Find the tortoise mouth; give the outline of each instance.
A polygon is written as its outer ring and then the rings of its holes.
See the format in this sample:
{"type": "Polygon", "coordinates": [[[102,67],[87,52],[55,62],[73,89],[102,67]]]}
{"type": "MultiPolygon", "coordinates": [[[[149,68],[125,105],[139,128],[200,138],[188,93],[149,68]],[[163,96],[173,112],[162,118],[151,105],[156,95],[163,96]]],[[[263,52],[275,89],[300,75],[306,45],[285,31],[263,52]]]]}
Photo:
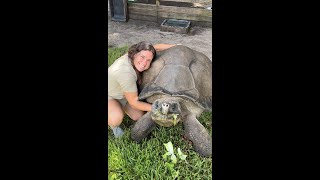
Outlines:
{"type": "Polygon", "coordinates": [[[168,127],[174,126],[180,122],[181,120],[181,115],[179,114],[174,113],[168,114],[162,114],[161,111],[156,111],[151,114],[151,119],[159,125],[161,126],[168,127]]]}
{"type": "Polygon", "coordinates": [[[180,105],[178,101],[171,98],[162,98],[153,102],[152,107],[152,111],[151,116],[152,120],[161,126],[169,127],[172,126],[176,125],[180,120],[181,122],[181,110],[180,105]]]}

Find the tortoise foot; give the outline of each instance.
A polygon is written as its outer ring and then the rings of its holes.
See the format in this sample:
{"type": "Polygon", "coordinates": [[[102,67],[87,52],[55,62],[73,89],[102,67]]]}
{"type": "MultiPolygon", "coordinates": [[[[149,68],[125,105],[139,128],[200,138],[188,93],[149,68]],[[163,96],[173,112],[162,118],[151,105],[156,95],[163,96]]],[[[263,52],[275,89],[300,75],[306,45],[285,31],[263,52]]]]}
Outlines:
{"type": "Polygon", "coordinates": [[[148,112],[145,114],[136,122],[131,130],[131,138],[138,143],[140,143],[143,138],[147,137],[152,130],[156,127],[156,123],[151,119],[151,114],[152,113],[148,112]]]}
{"type": "Polygon", "coordinates": [[[212,155],[212,139],[208,132],[202,124],[198,121],[194,115],[188,115],[185,119],[183,123],[184,123],[185,136],[190,140],[192,141],[194,149],[197,152],[202,156],[205,157],[211,157],[212,155]]]}

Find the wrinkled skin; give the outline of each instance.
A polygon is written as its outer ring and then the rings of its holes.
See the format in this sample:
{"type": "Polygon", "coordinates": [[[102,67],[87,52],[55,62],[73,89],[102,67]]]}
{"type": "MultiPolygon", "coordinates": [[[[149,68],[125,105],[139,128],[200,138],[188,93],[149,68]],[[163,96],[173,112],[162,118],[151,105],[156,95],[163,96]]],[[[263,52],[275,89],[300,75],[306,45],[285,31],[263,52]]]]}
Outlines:
{"type": "Polygon", "coordinates": [[[211,137],[206,129],[197,119],[203,111],[212,111],[212,62],[206,56],[201,53],[184,46],[176,46],[158,54],[151,66],[148,70],[143,73],[142,82],[140,88],[139,100],[144,100],[152,104],[152,111],[147,113],[139,120],[135,124],[131,132],[131,138],[137,142],[139,142],[151,132],[157,124],[161,126],[169,127],[177,124],[182,121],[184,127],[185,135],[193,144],[194,150],[202,156],[208,157],[212,155],[212,141],[211,137]]]}

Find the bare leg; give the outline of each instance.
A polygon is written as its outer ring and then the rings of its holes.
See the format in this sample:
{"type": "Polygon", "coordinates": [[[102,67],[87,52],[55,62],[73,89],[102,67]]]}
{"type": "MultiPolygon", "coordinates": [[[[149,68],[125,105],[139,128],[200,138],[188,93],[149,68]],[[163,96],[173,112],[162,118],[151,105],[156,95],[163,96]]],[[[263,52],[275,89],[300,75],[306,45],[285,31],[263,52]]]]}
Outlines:
{"type": "Polygon", "coordinates": [[[206,156],[207,157],[212,155],[212,141],[211,137],[208,132],[202,124],[196,119],[195,115],[189,115],[185,117],[183,122],[184,126],[185,134],[188,139],[192,141],[194,149],[197,152],[202,156],[206,156]]]}
{"type": "Polygon", "coordinates": [[[156,123],[151,119],[151,112],[148,112],[140,118],[135,124],[131,131],[131,138],[135,141],[139,143],[143,138],[144,138],[156,127],[156,123]]]}
{"type": "Polygon", "coordinates": [[[109,100],[108,101],[108,124],[111,128],[116,127],[120,125],[124,117],[124,112],[121,105],[117,100],[111,99],[109,100]]]}

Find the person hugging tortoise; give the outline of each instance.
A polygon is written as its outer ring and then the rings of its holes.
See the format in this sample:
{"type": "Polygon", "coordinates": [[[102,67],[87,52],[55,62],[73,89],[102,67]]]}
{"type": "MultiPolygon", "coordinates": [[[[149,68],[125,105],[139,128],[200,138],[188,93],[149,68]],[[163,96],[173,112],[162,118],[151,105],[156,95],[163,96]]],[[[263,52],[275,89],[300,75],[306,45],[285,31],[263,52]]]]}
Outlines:
{"type": "Polygon", "coordinates": [[[159,44],[153,45],[150,43],[143,41],[133,45],[129,48],[128,52],[116,60],[108,69],[108,125],[112,129],[113,133],[116,138],[121,137],[125,132],[118,126],[122,123],[124,116],[125,112],[132,120],[136,121],[140,119],[145,112],[150,112],[152,109],[152,105],[148,103],[144,102],[138,100],[138,86],[141,82],[141,73],[149,68],[152,61],[156,55],[157,51],[162,51],[177,45],[169,44],[159,44]]]}

